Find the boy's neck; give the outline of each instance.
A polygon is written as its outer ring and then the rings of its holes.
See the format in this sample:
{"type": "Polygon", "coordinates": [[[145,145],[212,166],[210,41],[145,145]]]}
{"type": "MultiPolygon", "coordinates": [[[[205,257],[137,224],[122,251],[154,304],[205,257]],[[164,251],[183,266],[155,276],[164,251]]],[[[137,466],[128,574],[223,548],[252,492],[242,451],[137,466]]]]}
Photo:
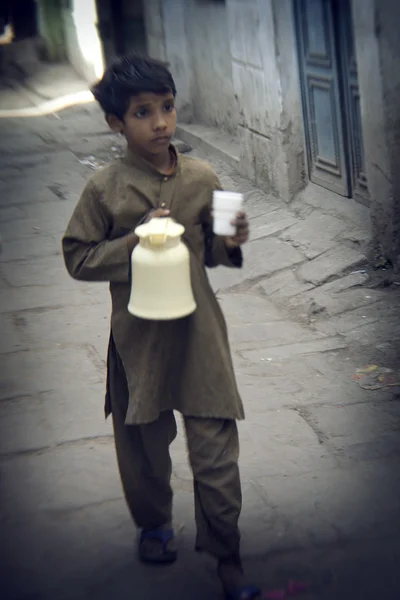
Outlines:
{"type": "MultiPolygon", "coordinates": [[[[139,157],[140,156],[155,167],[162,173],[168,173],[171,169],[173,165],[173,158],[169,149],[169,147],[165,152],[155,155],[146,155],[139,153],[139,157]]],[[[130,150],[134,154],[138,154],[137,150],[130,150]]]]}
{"type": "Polygon", "coordinates": [[[168,173],[171,169],[173,165],[173,159],[170,150],[168,149],[165,154],[153,156],[152,164],[162,173],[168,173]]]}

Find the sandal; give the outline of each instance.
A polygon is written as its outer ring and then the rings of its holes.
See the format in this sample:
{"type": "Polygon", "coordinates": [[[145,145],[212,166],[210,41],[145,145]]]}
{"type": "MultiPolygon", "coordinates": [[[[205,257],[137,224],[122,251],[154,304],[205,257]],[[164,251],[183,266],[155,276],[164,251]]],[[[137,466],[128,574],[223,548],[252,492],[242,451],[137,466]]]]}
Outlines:
{"type": "Polygon", "coordinates": [[[138,552],[140,560],[147,563],[160,564],[168,564],[176,561],[177,557],[177,550],[172,550],[168,549],[168,543],[175,539],[174,533],[173,529],[166,530],[160,529],[155,529],[153,530],[143,530],[140,535],[138,552]],[[153,540],[159,543],[160,547],[160,553],[147,552],[143,541],[153,540]]]}

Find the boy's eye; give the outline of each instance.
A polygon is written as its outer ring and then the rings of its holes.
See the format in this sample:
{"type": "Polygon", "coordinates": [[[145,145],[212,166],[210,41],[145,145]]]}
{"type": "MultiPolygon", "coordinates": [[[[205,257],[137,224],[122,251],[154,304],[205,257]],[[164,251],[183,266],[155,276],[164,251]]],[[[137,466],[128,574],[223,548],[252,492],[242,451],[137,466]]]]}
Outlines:
{"type": "Polygon", "coordinates": [[[164,106],[164,110],[167,112],[172,112],[174,109],[175,108],[173,103],[168,103],[164,106]]]}
{"type": "Polygon", "coordinates": [[[148,115],[148,111],[146,108],[142,108],[135,112],[135,117],[140,118],[138,119],[144,118],[148,115]]]}

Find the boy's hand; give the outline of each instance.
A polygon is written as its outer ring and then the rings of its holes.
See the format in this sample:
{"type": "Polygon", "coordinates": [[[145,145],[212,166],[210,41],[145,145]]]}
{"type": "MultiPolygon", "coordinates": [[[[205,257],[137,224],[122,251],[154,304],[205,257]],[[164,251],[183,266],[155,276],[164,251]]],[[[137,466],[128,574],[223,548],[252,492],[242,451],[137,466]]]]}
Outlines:
{"type": "Polygon", "coordinates": [[[155,218],[159,218],[166,217],[170,215],[170,210],[168,210],[159,208],[154,210],[149,213],[144,221],[144,223],[148,223],[151,219],[155,218]]]}
{"type": "MultiPolygon", "coordinates": [[[[151,211],[148,214],[143,222],[144,223],[148,223],[151,219],[156,218],[165,217],[169,216],[170,212],[169,210],[159,208],[151,211]]],[[[137,235],[133,232],[132,232],[126,236],[126,239],[129,253],[131,254],[138,243],[139,239],[137,235]]]]}
{"type": "Polygon", "coordinates": [[[236,219],[231,223],[236,226],[236,233],[234,236],[225,238],[225,242],[228,249],[232,249],[240,246],[247,242],[249,237],[249,224],[247,216],[243,211],[237,212],[236,219]]]}

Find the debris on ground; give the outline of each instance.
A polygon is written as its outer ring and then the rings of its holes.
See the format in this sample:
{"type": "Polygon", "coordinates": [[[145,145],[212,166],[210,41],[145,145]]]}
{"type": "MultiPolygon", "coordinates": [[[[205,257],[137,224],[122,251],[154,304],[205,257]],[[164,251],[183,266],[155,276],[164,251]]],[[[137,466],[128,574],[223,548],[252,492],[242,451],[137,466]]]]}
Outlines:
{"type": "Polygon", "coordinates": [[[94,170],[98,170],[103,167],[105,163],[98,161],[93,155],[89,155],[89,156],[79,160],[79,163],[85,166],[87,166],[93,169],[94,170]]]}
{"type": "Polygon", "coordinates": [[[352,379],[357,382],[361,388],[368,390],[376,390],[388,387],[400,386],[400,371],[395,371],[391,369],[377,365],[368,365],[359,369],[358,368],[352,379]]]}

